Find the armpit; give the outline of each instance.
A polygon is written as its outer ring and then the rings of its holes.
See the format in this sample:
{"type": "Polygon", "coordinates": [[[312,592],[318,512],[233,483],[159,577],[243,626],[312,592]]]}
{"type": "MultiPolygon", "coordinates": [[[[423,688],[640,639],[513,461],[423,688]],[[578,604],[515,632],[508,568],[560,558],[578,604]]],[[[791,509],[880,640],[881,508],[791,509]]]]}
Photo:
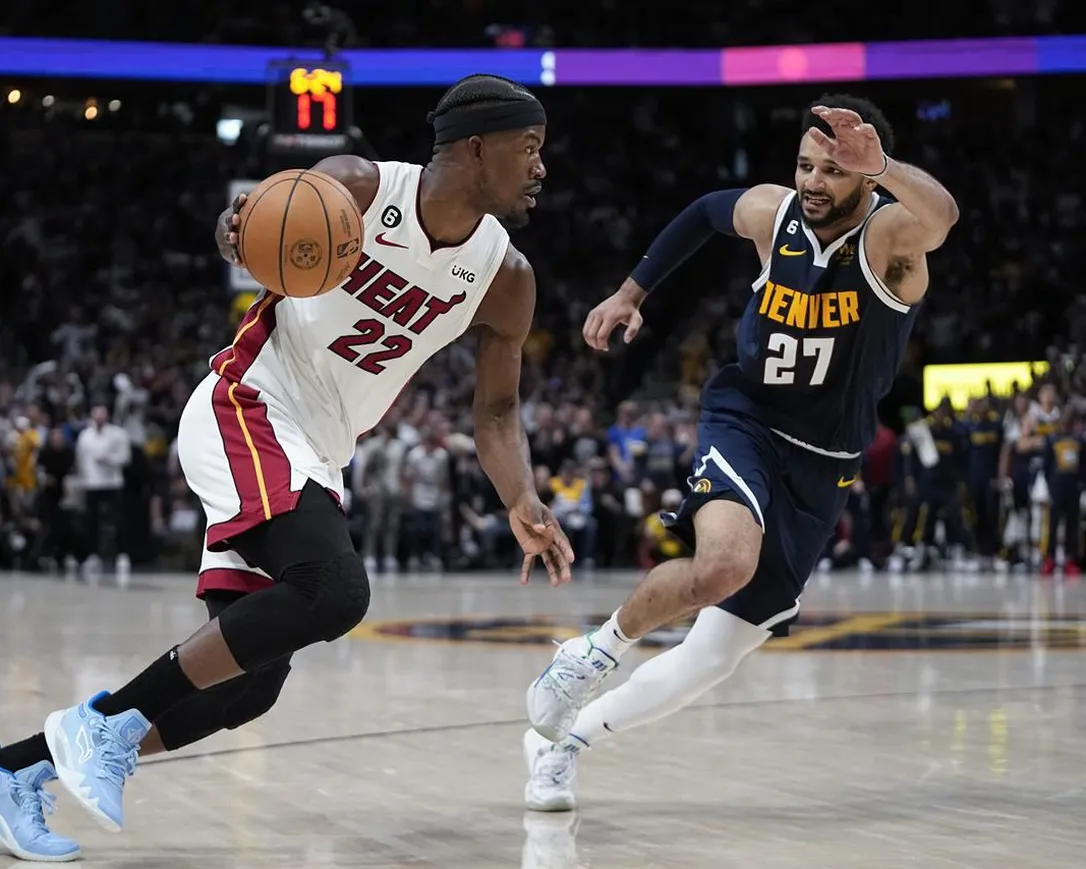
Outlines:
{"type": "Polygon", "coordinates": [[[912,259],[906,258],[898,257],[890,260],[885,271],[884,281],[888,289],[895,291],[899,289],[910,273],[914,271],[916,263],[912,259]]]}

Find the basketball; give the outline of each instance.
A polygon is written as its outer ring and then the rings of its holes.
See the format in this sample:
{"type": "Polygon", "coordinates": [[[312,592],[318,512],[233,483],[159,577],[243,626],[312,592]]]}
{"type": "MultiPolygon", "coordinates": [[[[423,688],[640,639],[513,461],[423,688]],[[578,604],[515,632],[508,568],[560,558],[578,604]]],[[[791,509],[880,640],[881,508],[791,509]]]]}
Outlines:
{"type": "Polygon", "coordinates": [[[342,283],[360,260],[362,240],[362,215],[353,196],[341,183],[326,174],[310,170],[291,169],[269,176],[249,194],[239,214],[238,249],[245,266],[256,281],[273,293],[294,297],[311,297],[327,292],[342,283]]]}

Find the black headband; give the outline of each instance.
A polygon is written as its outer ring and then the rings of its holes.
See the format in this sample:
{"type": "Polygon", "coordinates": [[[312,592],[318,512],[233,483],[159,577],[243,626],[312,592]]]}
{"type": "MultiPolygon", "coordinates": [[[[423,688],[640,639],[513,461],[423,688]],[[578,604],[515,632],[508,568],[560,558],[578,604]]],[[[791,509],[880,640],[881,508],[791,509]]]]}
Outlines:
{"type": "Polygon", "coordinates": [[[541,103],[536,100],[519,100],[502,102],[477,104],[451,108],[431,119],[435,130],[435,144],[440,145],[477,135],[535,126],[545,125],[547,121],[545,111],[541,103]]]}

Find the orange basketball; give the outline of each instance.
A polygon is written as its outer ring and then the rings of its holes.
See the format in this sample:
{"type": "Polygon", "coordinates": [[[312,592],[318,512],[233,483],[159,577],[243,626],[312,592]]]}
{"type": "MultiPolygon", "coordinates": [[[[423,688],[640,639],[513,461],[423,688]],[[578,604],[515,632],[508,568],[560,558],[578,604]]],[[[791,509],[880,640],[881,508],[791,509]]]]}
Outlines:
{"type": "Polygon", "coordinates": [[[249,193],[240,213],[238,249],[245,266],[256,281],[274,293],[294,297],[311,297],[327,292],[342,283],[360,260],[362,240],[362,215],[354,198],[342,184],[326,174],[310,170],[291,169],[268,177],[249,193]]]}

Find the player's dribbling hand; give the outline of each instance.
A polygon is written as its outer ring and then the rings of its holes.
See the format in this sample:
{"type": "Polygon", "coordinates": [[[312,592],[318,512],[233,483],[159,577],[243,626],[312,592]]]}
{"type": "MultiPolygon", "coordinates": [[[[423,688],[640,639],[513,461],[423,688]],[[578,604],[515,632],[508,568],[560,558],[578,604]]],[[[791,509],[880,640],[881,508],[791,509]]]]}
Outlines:
{"type": "Polygon", "coordinates": [[[842,169],[869,175],[879,175],[887,168],[888,160],[878,135],[873,126],[863,121],[859,114],[847,109],[816,106],[811,110],[832,128],[835,138],[831,138],[814,126],[808,131],[816,143],[828,151],[830,156],[842,169]]]}
{"type": "Polygon", "coordinates": [[[626,326],[623,338],[624,342],[628,344],[635,338],[643,324],[643,318],[639,310],[646,293],[633,279],[627,279],[619,290],[595,307],[589,314],[583,328],[583,336],[587,344],[594,349],[607,351],[611,333],[620,324],[626,326]]]}
{"type": "Polygon", "coordinates": [[[220,253],[224,259],[239,267],[243,265],[238,248],[238,229],[240,225],[240,218],[239,213],[247,198],[245,194],[239,194],[230,206],[220,215],[216,230],[216,240],[220,253]]]}
{"type": "Polygon", "coordinates": [[[576,559],[568,539],[551,511],[533,495],[527,495],[510,510],[509,518],[511,529],[525,554],[520,577],[521,585],[528,584],[533,566],[538,557],[542,560],[549,576],[552,587],[571,581],[570,564],[576,559]]]}

